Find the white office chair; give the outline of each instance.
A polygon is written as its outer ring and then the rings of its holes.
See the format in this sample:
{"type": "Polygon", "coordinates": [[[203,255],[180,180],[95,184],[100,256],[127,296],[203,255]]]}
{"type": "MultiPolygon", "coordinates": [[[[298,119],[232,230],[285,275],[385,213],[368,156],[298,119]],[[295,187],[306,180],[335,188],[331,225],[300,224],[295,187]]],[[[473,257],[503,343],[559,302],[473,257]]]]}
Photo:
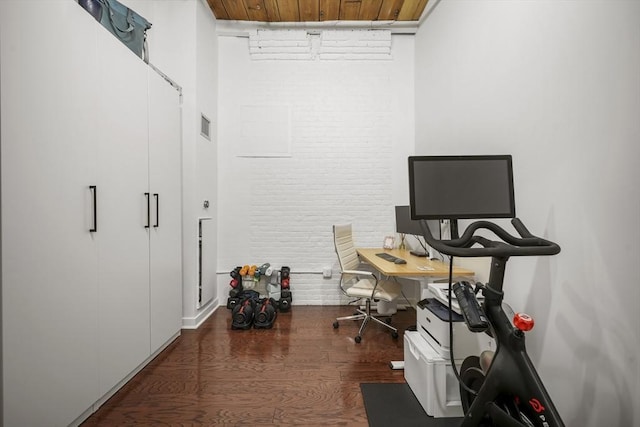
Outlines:
{"type": "MultiPolygon", "coordinates": [[[[363,320],[355,340],[357,344],[361,342],[363,332],[369,321],[372,320],[391,330],[393,339],[398,337],[397,329],[384,321],[371,314],[371,301],[378,301],[380,306],[385,304],[383,302],[392,303],[401,293],[401,285],[396,282],[385,280],[379,280],[372,272],[358,269],[360,262],[353,243],[351,224],[333,226],[334,242],[341,270],[340,287],[344,294],[355,299],[352,303],[365,298],[365,311],[358,308],[355,315],[337,318],[332,327],[338,328],[341,320],[363,320]]],[[[381,315],[388,318],[396,311],[391,310],[381,315]]]]}

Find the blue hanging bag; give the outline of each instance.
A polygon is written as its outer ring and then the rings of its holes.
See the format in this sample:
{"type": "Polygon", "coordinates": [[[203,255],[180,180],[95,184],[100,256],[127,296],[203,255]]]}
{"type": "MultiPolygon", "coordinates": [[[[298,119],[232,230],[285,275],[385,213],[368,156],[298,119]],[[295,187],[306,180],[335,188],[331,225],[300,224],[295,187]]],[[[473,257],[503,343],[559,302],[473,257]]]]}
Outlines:
{"type": "Polygon", "coordinates": [[[131,9],[116,0],[78,0],[79,4],[117,38],[139,57],[148,63],[148,54],[146,42],[146,32],[152,25],[151,23],[131,9]]]}

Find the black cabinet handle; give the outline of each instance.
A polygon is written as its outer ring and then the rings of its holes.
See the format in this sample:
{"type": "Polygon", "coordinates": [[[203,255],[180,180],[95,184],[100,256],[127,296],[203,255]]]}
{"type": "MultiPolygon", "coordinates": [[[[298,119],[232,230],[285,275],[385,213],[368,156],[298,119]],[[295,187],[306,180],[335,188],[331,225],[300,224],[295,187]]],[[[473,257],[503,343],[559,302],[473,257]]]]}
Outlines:
{"type": "Polygon", "coordinates": [[[88,186],[93,195],[93,227],[88,231],[93,232],[97,232],[97,186],[93,185],[92,186],[88,186]]]}
{"type": "Polygon", "coordinates": [[[159,195],[158,193],[154,193],[153,195],[156,200],[156,222],[154,226],[154,228],[160,227],[159,226],[159,195]]]}
{"type": "Polygon", "coordinates": [[[149,228],[150,226],[150,194],[149,192],[145,192],[144,194],[146,198],[147,202],[147,223],[145,226],[145,228],[149,228]]]}

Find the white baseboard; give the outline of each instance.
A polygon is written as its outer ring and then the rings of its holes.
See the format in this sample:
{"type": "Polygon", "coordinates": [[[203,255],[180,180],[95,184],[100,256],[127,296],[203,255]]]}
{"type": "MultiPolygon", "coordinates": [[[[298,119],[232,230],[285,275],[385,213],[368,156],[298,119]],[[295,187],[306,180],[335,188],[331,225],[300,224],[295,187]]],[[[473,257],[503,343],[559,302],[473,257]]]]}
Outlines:
{"type": "Polygon", "coordinates": [[[182,317],[182,329],[197,329],[203,322],[207,320],[210,315],[214,313],[219,306],[219,302],[217,298],[212,300],[199,311],[195,317],[182,317]]]}

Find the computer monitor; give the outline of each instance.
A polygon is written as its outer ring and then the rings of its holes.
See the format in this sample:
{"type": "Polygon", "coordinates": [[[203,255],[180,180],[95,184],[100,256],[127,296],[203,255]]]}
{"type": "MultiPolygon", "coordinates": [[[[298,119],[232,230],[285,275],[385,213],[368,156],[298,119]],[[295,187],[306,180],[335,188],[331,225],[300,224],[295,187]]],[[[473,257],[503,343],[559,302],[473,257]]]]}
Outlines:
{"type": "Polygon", "coordinates": [[[452,219],[452,238],[456,238],[458,232],[454,228],[457,219],[502,218],[515,218],[515,208],[512,163],[512,157],[508,155],[486,155],[482,156],[409,156],[409,180],[411,215],[412,219],[452,219]]]}
{"type": "MultiPolygon", "coordinates": [[[[405,206],[395,206],[396,230],[398,233],[418,236],[422,236],[423,234],[422,228],[419,220],[413,220],[411,217],[410,204],[405,206]]],[[[439,220],[429,220],[427,223],[433,235],[437,237],[440,235],[440,224],[439,220]]]]}
{"type": "MultiPolygon", "coordinates": [[[[410,205],[404,206],[395,206],[396,227],[396,231],[401,234],[415,235],[416,237],[423,236],[423,232],[420,220],[413,220],[411,217],[410,205]]],[[[440,220],[428,220],[427,224],[433,236],[440,238],[440,220]]],[[[427,256],[428,254],[425,245],[418,238],[418,242],[422,245],[424,250],[414,250],[410,252],[417,256],[427,256]]]]}

